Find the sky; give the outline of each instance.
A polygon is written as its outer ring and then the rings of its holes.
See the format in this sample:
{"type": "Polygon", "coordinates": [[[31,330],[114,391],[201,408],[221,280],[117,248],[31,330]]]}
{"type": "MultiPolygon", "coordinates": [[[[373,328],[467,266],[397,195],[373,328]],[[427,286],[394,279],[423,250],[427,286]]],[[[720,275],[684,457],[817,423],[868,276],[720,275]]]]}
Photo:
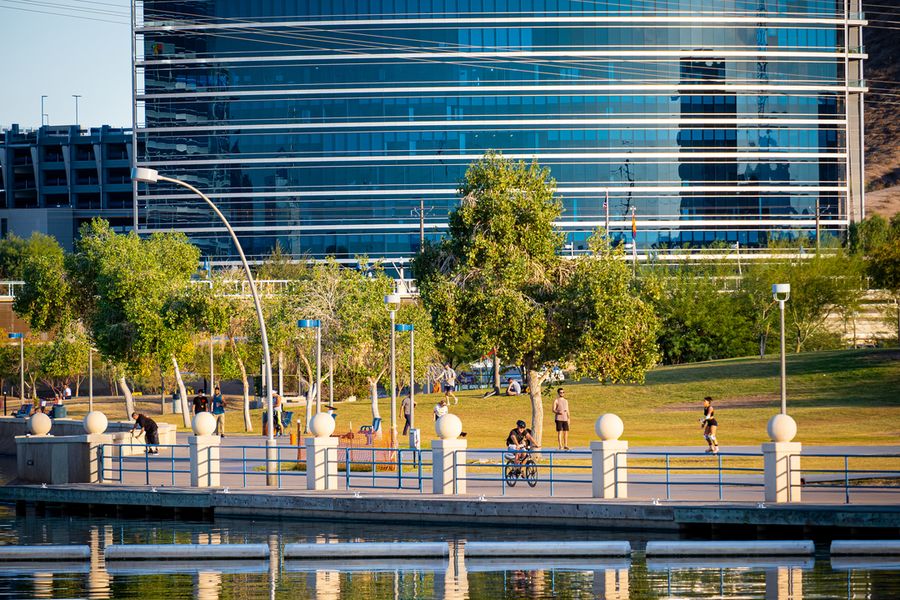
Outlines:
{"type": "Polygon", "coordinates": [[[131,100],[131,77],[130,0],[0,0],[0,85],[0,130],[16,123],[24,127],[35,127],[41,124],[41,95],[48,95],[44,106],[51,125],[75,124],[75,100],[71,95],[79,93],[79,119],[83,128],[107,124],[119,127],[132,125],[131,100]]]}

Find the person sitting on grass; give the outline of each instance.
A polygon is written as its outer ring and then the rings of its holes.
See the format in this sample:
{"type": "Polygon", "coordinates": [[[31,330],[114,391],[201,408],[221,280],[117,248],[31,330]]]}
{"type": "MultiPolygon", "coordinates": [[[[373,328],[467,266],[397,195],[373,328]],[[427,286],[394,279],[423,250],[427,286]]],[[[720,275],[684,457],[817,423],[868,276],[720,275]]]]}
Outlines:
{"type": "Polygon", "coordinates": [[[522,391],[520,383],[516,380],[512,378],[508,378],[508,385],[506,391],[506,396],[516,396],[520,395],[522,391]]]}

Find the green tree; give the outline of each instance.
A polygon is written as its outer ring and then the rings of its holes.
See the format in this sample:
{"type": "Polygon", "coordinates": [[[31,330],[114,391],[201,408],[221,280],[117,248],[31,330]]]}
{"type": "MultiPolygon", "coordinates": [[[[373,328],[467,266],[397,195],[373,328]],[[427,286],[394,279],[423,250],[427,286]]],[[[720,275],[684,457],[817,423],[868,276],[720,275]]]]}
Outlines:
{"type": "MultiPolygon", "coordinates": [[[[118,236],[105,221],[95,219],[83,226],[69,269],[76,286],[79,310],[89,324],[97,347],[105,358],[126,369],[140,371],[149,362],[157,365],[169,360],[173,366],[181,397],[184,425],[189,427],[190,421],[186,392],[179,365],[179,358],[189,350],[191,328],[189,311],[176,310],[170,302],[189,285],[190,276],[197,271],[199,252],[182,233],[155,234],[144,240],[133,233],[118,236]]],[[[135,409],[123,371],[118,382],[125,392],[126,410],[129,414],[135,409]]]]}
{"type": "Polygon", "coordinates": [[[22,263],[26,249],[27,242],[14,234],[11,234],[0,240],[0,278],[12,280],[20,280],[22,277],[22,263]]]}
{"type": "Polygon", "coordinates": [[[900,212],[891,221],[897,225],[882,245],[876,248],[871,252],[868,267],[868,273],[871,277],[873,285],[890,293],[893,298],[896,316],[898,342],[900,342],[900,212]]]}
{"type": "Polygon", "coordinates": [[[459,190],[462,199],[459,207],[451,213],[448,238],[417,255],[413,267],[423,301],[430,311],[441,349],[454,345],[458,331],[465,330],[472,339],[472,355],[486,354],[493,349],[525,369],[532,408],[532,427],[539,441],[542,435],[543,413],[541,387],[555,365],[571,365],[582,375],[598,377],[605,381],[640,381],[657,356],[654,342],[657,323],[650,308],[631,287],[627,264],[605,248],[606,240],[591,242],[597,255],[568,262],[559,256],[564,236],[554,225],[563,210],[548,170],[534,163],[514,162],[491,152],[471,165],[459,190]]]}
{"type": "Polygon", "coordinates": [[[72,303],[71,299],[73,292],[66,268],[64,251],[54,238],[36,232],[23,246],[20,258],[19,273],[25,284],[16,296],[13,306],[14,311],[22,318],[28,321],[31,328],[38,331],[52,332],[68,326],[73,317],[72,303]]]}
{"type": "Polygon", "coordinates": [[[848,254],[839,248],[824,248],[818,253],[798,256],[794,258],[754,263],[748,267],[742,283],[742,292],[750,304],[756,308],[758,321],[766,327],[772,327],[778,317],[772,298],[771,286],[776,283],[789,283],[791,287],[790,298],[785,307],[786,335],[793,339],[793,345],[796,352],[802,351],[813,341],[827,334],[826,322],[831,318],[842,316],[849,319],[856,312],[864,291],[863,264],[860,258],[848,254]]]}

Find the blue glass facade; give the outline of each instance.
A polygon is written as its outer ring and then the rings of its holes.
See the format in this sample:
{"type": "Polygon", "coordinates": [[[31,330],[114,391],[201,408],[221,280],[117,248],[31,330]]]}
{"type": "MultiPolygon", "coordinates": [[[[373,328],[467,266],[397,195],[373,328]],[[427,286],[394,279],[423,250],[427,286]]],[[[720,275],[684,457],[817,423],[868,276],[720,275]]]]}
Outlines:
{"type": "MultiPolygon", "coordinates": [[[[291,254],[350,259],[359,254],[396,259],[410,256],[419,246],[419,205],[423,201],[426,236],[439,236],[457,199],[456,188],[468,164],[490,149],[550,166],[566,208],[559,222],[578,250],[598,225],[630,238],[632,209],[637,216],[639,249],[706,244],[719,240],[759,246],[785,231],[811,233],[818,219],[823,230],[841,232],[862,211],[861,169],[862,17],[854,0],[846,12],[844,0],[215,0],[169,1],[144,0],[135,4],[136,136],[142,150],[136,163],[197,185],[221,205],[251,255],[267,254],[276,241],[291,254]]],[[[172,187],[139,188],[136,212],[140,231],[183,229],[210,255],[229,260],[234,254],[224,230],[194,198],[172,187]]]]}

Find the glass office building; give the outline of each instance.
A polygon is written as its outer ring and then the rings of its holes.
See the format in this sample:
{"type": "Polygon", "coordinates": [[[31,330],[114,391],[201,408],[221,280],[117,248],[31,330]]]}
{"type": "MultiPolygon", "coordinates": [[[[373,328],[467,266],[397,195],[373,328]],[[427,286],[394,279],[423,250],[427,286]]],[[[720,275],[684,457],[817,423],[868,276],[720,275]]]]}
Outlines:
{"type": "MultiPolygon", "coordinates": [[[[210,195],[235,226],[249,255],[264,255],[277,243],[291,254],[352,260],[356,255],[403,260],[420,247],[420,217],[427,237],[439,237],[458,198],[456,189],[468,164],[490,149],[550,167],[566,207],[559,223],[577,252],[598,226],[630,240],[634,214],[639,250],[739,242],[744,246],[764,245],[774,236],[842,231],[862,214],[862,13],[856,0],[146,0],[134,4],[136,163],[192,183],[210,195]]],[[[182,229],[210,256],[229,261],[235,254],[224,229],[197,199],[175,187],[138,188],[134,217],[140,232],[182,229]]]]}

